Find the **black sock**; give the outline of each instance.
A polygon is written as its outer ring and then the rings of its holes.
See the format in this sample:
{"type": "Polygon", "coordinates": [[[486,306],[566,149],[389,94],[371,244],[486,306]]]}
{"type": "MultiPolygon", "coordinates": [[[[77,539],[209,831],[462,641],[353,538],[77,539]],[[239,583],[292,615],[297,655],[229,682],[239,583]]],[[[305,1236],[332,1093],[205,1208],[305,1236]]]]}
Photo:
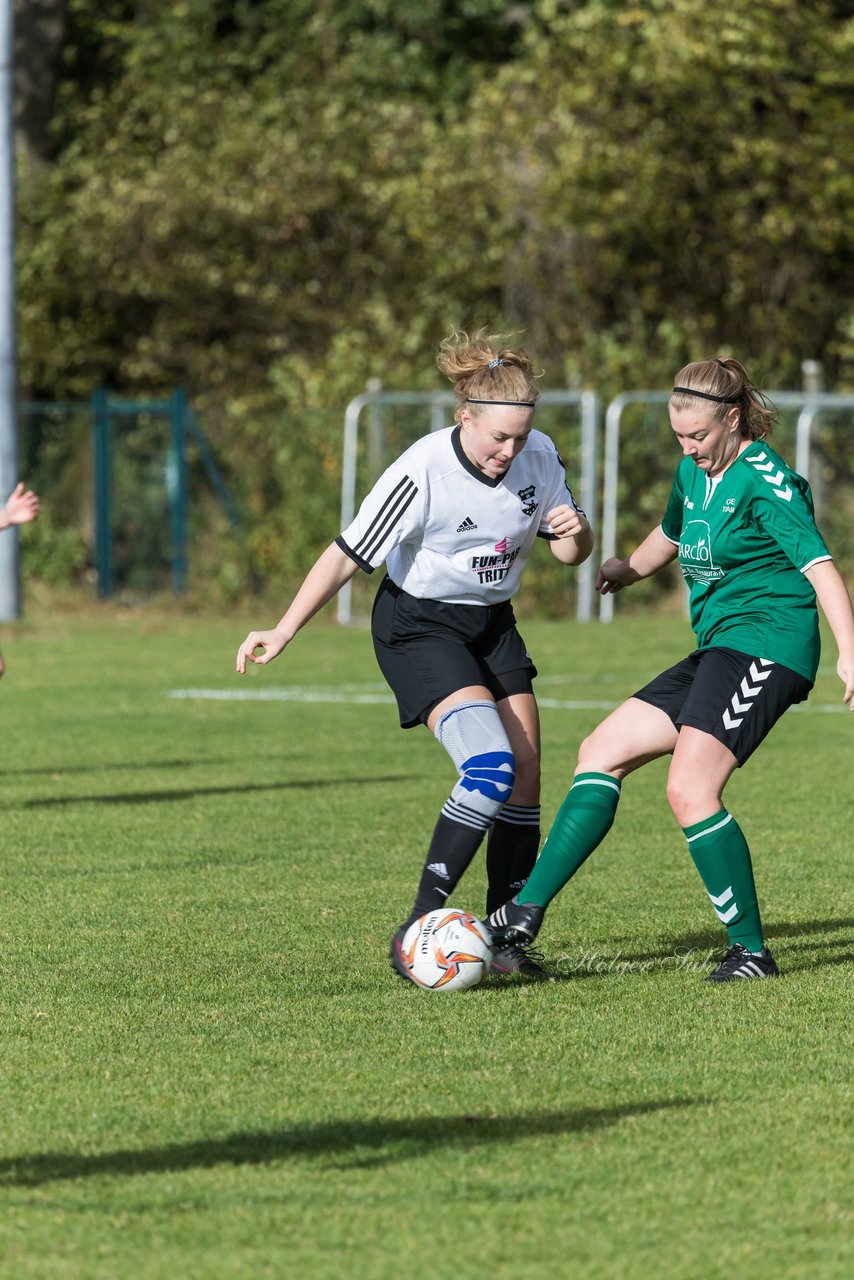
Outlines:
{"type": "Polygon", "coordinates": [[[410,923],[427,912],[441,908],[454,889],[472,860],[482,840],[484,832],[455,822],[441,814],[438,820],[432,838],[414,905],[406,924],[410,923]]]}
{"type": "Polygon", "coordinates": [[[490,830],[487,846],[486,861],[488,883],[486,909],[487,915],[510,900],[525,884],[537,859],[540,837],[540,806],[505,805],[490,830]]]}

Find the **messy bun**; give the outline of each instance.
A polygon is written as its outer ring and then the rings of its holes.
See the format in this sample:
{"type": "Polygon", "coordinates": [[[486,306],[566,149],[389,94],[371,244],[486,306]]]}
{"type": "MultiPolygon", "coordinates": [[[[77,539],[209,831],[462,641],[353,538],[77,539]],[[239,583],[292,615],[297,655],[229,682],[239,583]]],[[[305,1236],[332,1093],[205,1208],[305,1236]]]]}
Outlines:
{"type": "MultiPolygon", "coordinates": [[[[509,345],[513,335],[489,334],[484,328],[471,335],[455,331],[441,342],[436,362],[441,372],[451,379],[458,403],[455,417],[458,421],[463,406],[470,401],[493,401],[532,406],[539,394],[534,382],[536,375],[532,361],[523,350],[509,345]]],[[[475,417],[482,406],[474,405],[472,411],[475,417]]]]}

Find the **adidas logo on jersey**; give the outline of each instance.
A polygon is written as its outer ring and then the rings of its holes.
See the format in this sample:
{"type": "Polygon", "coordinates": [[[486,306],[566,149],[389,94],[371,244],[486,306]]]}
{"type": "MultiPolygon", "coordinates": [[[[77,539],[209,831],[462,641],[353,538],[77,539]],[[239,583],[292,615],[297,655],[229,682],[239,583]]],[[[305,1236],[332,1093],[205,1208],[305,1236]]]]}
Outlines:
{"type": "Polygon", "coordinates": [[[466,517],[456,529],[457,533],[473,531],[477,529],[478,527],[474,521],[470,517],[466,517]]]}

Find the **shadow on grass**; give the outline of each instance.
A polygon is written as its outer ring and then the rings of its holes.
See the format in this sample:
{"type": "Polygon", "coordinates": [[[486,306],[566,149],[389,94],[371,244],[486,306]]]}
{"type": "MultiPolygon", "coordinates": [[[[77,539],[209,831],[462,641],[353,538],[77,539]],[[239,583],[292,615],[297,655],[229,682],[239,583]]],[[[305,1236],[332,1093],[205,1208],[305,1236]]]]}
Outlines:
{"type": "Polygon", "coordinates": [[[707,1098],[677,1098],[611,1107],[591,1108],[515,1116],[492,1117],[465,1115],[334,1122],[298,1126],[290,1130],[238,1133],[217,1139],[138,1150],[128,1149],[89,1155],[62,1152],[25,1155],[0,1160],[0,1186],[37,1186],[54,1181],[104,1176],[133,1176],[156,1173],[172,1173],[230,1165],[260,1166],[291,1158],[346,1157],[346,1168],[362,1168],[421,1157],[437,1149],[466,1149],[492,1143],[504,1144],[532,1137],[571,1134],[607,1128],[629,1117],[708,1104],[707,1098]]]}
{"type": "MultiPolygon", "coordinates": [[[[708,973],[726,949],[727,939],[722,930],[711,928],[702,931],[680,934],[652,950],[623,950],[619,945],[590,947],[579,944],[565,950],[548,968],[552,977],[559,981],[657,971],[708,973]]],[[[790,921],[766,925],[766,935],[784,974],[844,963],[854,959],[854,937],[829,938],[822,936],[854,929],[854,918],[830,918],[822,920],[790,921]],[[785,943],[786,938],[807,938],[794,943],[785,943]]]]}
{"type": "MultiPolygon", "coordinates": [[[[195,757],[191,759],[147,760],[138,761],[126,759],[119,761],[106,761],[90,764],[63,764],[50,766],[28,767],[3,767],[3,775],[11,777],[61,777],[78,774],[189,768],[197,768],[211,766],[233,765],[244,757],[212,758],[195,757]]],[[[281,754],[274,757],[265,752],[265,762],[269,763],[277,760],[293,760],[297,757],[293,754],[281,754]]]]}
{"type": "MultiPolygon", "coordinates": [[[[723,929],[712,927],[700,931],[680,934],[665,942],[657,949],[642,953],[632,953],[626,957],[641,960],[648,959],[652,960],[667,958],[686,949],[710,948],[723,951],[727,944],[723,929]]],[[[786,938],[829,934],[848,929],[854,929],[854,917],[813,920],[774,922],[763,921],[765,933],[770,942],[786,938]]],[[[788,950],[839,946],[849,944],[853,939],[849,939],[844,942],[806,942],[788,950]]]]}
{"type": "Polygon", "coordinates": [[[386,776],[371,775],[362,777],[296,780],[287,782],[248,784],[188,788],[183,790],[163,790],[146,792],[50,797],[26,800],[19,806],[8,806],[27,809],[60,807],[91,803],[123,805],[157,803],[215,796],[296,790],[326,789],[340,786],[410,782],[414,780],[414,775],[402,775],[386,776]]]}

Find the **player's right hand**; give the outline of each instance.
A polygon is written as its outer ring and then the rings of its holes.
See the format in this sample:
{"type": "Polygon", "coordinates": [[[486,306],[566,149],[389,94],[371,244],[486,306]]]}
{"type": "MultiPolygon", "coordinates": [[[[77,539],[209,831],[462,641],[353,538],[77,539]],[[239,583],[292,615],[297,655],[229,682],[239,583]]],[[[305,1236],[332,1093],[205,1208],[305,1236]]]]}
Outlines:
{"type": "Polygon", "coordinates": [[[237,652],[236,669],[239,674],[245,674],[247,660],[260,666],[268,663],[278,656],[286,646],[287,640],[283,634],[276,630],[254,631],[249,633],[237,652]],[[264,650],[260,655],[255,652],[259,649],[264,650]]]}
{"type": "Polygon", "coordinates": [[[602,595],[616,593],[628,584],[626,580],[627,562],[623,559],[612,557],[607,560],[601,565],[595,580],[595,590],[602,595]]]}

